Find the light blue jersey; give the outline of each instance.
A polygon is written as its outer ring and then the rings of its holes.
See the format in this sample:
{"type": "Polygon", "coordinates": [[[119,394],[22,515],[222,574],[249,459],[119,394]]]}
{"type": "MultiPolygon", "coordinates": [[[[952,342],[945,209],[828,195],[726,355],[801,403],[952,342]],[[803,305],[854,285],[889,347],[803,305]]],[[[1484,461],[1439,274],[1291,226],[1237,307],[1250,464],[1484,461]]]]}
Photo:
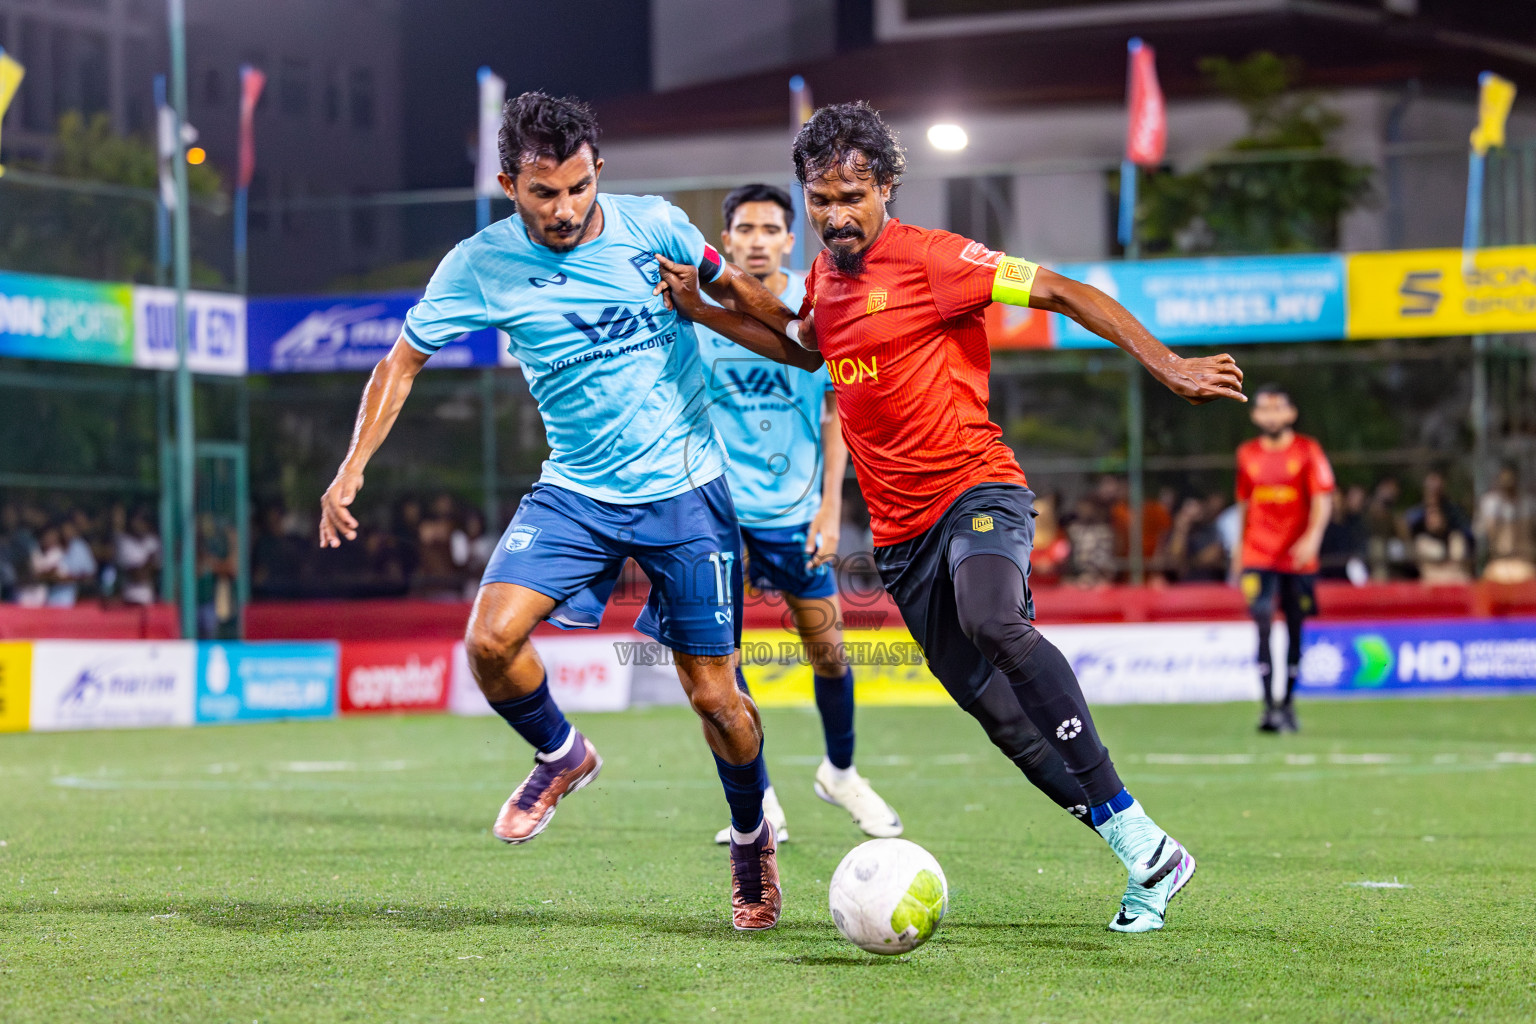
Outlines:
{"type": "MultiPolygon", "coordinates": [[[[696,327],[699,351],[710,387],[710,413],[731,457],[726,478],[743,527],[768,530],[805,525],[815,516],[821,506],[823,465],[822,430],[824,395],[831,386],[825,366],[812,373],[758,356],[710,330],[696,327]]],[[[798,311],[805,295],[804,277],[786,271],[788,283],[780,298],[790,309],[798,311]]]]}
{"type": "Polygon", "coordinates": [[[683,212],[658,196],[598,195],[605,226],[598,237],[560,254],[532,241],[517,215],[497,222],[456,246],[438,266],[421,301],[408,312],[403,333],[411,346],[429,354],[464,332],[494,326],[510,337],[508,351],[518,359],[543,418],[551,454],[543,465],[541,481],[613,504],[642,504],[674,497],[721,476],[729,459],[711,423],[693,326],[651,293],[659,277],[654,253],[699,268],[702,281],[713,281],[720,273],[720,259],[683,212]]]}

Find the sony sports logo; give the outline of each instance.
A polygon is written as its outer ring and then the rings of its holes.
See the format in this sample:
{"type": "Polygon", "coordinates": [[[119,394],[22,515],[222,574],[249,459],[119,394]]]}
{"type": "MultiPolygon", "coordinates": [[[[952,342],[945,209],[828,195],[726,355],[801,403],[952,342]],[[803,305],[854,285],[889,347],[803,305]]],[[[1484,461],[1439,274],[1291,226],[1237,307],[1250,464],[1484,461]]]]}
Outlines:
{"type": "Polygon", "coordinates": [[[577,313],[564,313],[564,318],[586,336],[593,344],[620,341],[637,333],[643,325],[649,333],[655,333],[664,326],[657,319],[666,315],[660,310],[652,310],[642,305],[637,311],[627,306],[611,305],[603,308],[592,323],[577,313]]]}
{"type": "Polygon", "coordinates": [[[834,384],[847,385],[867,382],[878,382],[877,358],[872,355],[867,363],[862,359],[846,358],[826,361],[829,375],[834,384]]]}

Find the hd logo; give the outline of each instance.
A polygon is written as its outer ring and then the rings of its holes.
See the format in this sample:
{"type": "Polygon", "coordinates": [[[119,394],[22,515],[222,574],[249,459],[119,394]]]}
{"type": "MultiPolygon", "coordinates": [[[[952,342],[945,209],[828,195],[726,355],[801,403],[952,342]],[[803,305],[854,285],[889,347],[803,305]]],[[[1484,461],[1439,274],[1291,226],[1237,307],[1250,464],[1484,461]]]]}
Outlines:
{"type": "Polygon", "coordinates": [[[570,324],[578,329],[594,344],[622,341],[636,334],[643,325],[649,333],[656,333],[662,326],[657,319],[659,312],[643,306],[637,311],[627,306],[605,306],[594,322],[589,322],[578,313],[567,313],[563,316],[570,324]]]}

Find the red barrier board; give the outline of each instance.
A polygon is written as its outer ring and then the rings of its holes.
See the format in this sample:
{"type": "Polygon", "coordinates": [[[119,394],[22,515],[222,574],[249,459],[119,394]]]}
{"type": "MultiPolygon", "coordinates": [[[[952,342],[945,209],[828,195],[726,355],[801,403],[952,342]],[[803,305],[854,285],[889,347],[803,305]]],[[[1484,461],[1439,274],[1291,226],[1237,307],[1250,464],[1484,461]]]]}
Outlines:
{"type": "Polygon", "coordinates": [[[445,710],[448,702],[453,656],[453,641],[429,640],[415,641],[346,641],[341,645],[339,709],[344,713],[416,712],[445,710]]]}

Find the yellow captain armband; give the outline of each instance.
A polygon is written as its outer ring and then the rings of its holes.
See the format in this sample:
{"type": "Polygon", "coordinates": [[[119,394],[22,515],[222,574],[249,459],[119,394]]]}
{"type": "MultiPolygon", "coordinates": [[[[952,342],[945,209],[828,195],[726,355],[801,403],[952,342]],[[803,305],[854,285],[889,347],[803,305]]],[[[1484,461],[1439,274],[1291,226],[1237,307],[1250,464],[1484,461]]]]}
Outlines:
{"type": "Polygon", "coordinates": [[[1034,281],[1039,268],[1037,264],[1018,258],[1005,255],[1000,258],[996,268],[991,295],[992,301],[1018,306],[1027,306],[1034,281]]]}

